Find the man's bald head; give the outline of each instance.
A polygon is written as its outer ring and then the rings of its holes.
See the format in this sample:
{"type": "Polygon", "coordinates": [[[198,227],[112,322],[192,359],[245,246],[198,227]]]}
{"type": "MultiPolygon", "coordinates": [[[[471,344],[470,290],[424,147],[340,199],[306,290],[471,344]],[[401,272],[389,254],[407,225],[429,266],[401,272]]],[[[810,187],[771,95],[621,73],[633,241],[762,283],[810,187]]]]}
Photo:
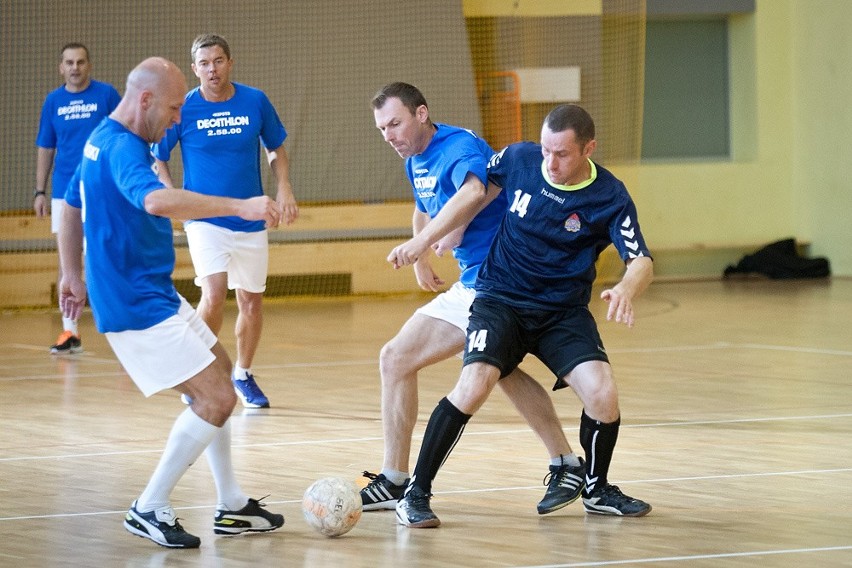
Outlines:
{"type": "Polygon", "coordinates": [[[139,92],[144,91],[157,92],[173,88],[177,88],[185,93],[187,89],[186,79],[181,71],[173,62],[161,57],[151,57],[138,64],[129,74],[127,80],[127,92],[139,92]]]}
{"type": "Polygon", "coordinates": [[[168,128],[180,121],[180,112],[187,89],[187,81],[180,69],[172,62],[161,57],[151,57],[138,64],[128,75],[124,97],[112,116],[148,142],[159,142],[168,128]]]}

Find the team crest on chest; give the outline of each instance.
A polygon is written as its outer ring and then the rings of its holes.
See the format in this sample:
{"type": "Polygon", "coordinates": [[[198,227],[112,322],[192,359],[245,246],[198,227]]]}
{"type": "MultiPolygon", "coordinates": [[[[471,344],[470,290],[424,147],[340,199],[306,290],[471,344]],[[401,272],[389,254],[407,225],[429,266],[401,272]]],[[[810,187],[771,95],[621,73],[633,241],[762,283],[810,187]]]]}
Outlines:
{"type": "Polygon", "coordinates": [[[566,220],[564,224],[565,229],[570,232],[578,232],[581,228],[581,222],[579,217],[576,213],[572,213],[566,220]]]}

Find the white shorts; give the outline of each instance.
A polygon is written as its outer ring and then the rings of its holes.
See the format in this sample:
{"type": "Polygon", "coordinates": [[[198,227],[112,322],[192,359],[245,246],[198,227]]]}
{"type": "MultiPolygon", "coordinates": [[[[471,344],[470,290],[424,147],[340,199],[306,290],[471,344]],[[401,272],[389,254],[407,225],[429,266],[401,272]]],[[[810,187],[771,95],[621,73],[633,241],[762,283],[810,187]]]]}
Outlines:
{"type": "Polygon", "coordinates": [[[217,338],[193,308],[181,296],[181,304],[177,314],[147,329],[105,333],[106,338],[126,372],[146,397],[181,384],[207,368],[216,358],[211,349],[217,343],[217,338]]]}
{"type": "Polygon", "coordinates": [[[449,290],[440,294],[427,304],[417,309],[415,313],[421,314],[445,321],[459,328],[466,335],[471,305],[475,296],[475,290],[456,281],[449,290]]]}
{"type": "Polygon", "coordinates": [[[185,225],[187,240],[196,275],[195,284],[200,287],[201,280],[208,276],[219,273],[228,273],[228,289],[242,289],[248,292],[261,293],[265,291],[268,271],[268,235],[266,230],[255,232],[232,231],[206,222],[192,222],[185,225]]]}
{"type": "Polygon", "coordinates": [[[51,198],[51,209],[50,213],[51,217],[51,230],[53,234],[58,234],[61,223],[63,207],[66,203],[64,199],[51,198]]]}

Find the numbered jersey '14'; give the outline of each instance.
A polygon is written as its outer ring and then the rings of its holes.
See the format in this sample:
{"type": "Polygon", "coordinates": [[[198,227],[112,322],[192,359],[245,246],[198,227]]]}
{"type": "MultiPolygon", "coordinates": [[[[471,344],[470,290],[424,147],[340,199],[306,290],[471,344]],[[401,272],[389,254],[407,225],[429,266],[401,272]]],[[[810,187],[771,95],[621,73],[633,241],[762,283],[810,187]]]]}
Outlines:
{"type": "Polygon", "coordinates": [[[623,260],[650,255],[639,227],[635,206],[623,183],[604,168],[590,161],[592,174],[586,182],[572,186],[551,184],[544,170],[541,147],[537,144],[526,142],[511,145],[492,158],[489,164],[489,180],[507,191],[511,205],[489,254],[482,266],[476,286],[478,295],[497,297],[514,305],[531,308],[554,309],[589,304],[595,273],[595,262],[602,251],[612,243],[623,260]]]}

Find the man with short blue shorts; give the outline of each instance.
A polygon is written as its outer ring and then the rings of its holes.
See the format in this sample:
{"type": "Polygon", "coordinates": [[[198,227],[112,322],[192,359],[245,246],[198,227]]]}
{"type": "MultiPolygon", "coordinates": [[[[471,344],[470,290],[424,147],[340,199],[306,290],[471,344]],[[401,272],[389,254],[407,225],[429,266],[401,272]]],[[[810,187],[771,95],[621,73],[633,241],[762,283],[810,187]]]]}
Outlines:
{"type": "MultiPolygon", "coordinates": [[[[450,249],[460,266],[460,280],[416,311],[395,336],[380,351],[380,369],[382,388],[382,420],[385,446],[383,466],[379,474],[363,472],[371,480],[361,491],[363,510],[394,509],[409,480],[409,454],[418,408],[417,378],[420,369],[461,353],[478,270],[508,205],[505,198],[493,202],[467,224],[439,242],[434,249],[439,256],[450,249]]],[[[493,152],[486,142],[468,130],[431,121],[425,98],[416,86],[399,82],[384,86],[372,100],[375,121],[384,138],[405,161],[405,168],[414,193],[413,229],[415,234],[421,233],[455,193],[469,187],[482,187],[486,179],[486,165],[493,152]]],[[[544,443],[550,455],[549,472],[545,478],[546,493],[537,508],[540,515],[562,508],[578,498],[583,486],[583,464],[570,447],[549,396],[539,383],[520,369],[516,369],[500,384],[505,393],[544,443]]],[[[426,254],[412,266],[418,283],[423,290],[438,292],[445,283],[433,270],[426,254]]]]}
{"type": "MultiPolygon", "coordinates": [[[[36,180],[33,207],[35,213],[39,219],[51,215],[51,230],[53,234],[58,234],[65,191],[74,172],[82,157],[82,152],[85,141],[102,119],[115,109],[121,97],[112,85],[91,79],[92,65],[87,47],[81,43],[73,42],[62,47],[59,68],[64,84],[47,95],[41,110],[39,129],[36,141],[37,152],[36,180]],[[52,196],[48,203],[47,189],[51,177],[52,196]]],[[[80,353],[83,349],[76,319],[62,318],[63,329],[56,341],[49,349],[52,354],[80,353]]],[[[61,266],[58,270],[57,285],[61,277],[61,266]]]]}
{"type": "Polygon", "coordinates": [[[652,510],[649,504],[626,495],[607,479],[620,424],[618,394],[612,370],[594,320],[588,308],[595,275],[595,263],[601,251],[612,243],[626,264],[626,271],[620,282],[600,294],[609,305],[606,318],[632,327],[634,320],[633,300],[647,288],[653,277],[653,264],[639,226],[636,208],[623,183],[590,159],[596,147],[594,121],[584,109],[575,105],[559,105],[548,114],[542,128],[540,144],[525,142],[509,145],[489,161],[487,190],[460,191],[423,232],[393,250],[387,259],[397,267],[417,262],[428,250],[429,245],[468,220],[490,200],[508,191],[511,203],[479,273],[467,334],[463,370],[455,389],[439,402],[428,423],[414,475],[396,509],[399,523],[414,528],[436,527],[441,523],[430,507],[432,482],[472,416],[481,406],[497,383],[512,372],[528,353],[536,356],[556,375],[555,389],[571,387],[585,406],[580,418],[580,440],[586,454],[583,502],[586,513],[640,518],[652,510]]]}
{"type": "MultiPolygon", "coordinates": [[[[192,68],[201,85],[186,94],[182,122],[168,130],[164,139],[153,146],[160,178],[169,187],[175,186],[167,163],[175,146],[180,144],[184,170],[184,187],[203,194],[244,198],[263,195],[259,157],[261,141],[277,183],[276,201],[283,207],[285,224],[296,221],[298,209],[289,178],[289,159],[283,146],[287,133],[270,101],[261,90],[229,80],[233,61],[227,41],[219,35],[203,34],[195,39],[191,48],[192,68]]],[[[251,368],[259,344],[262,327],[262,301],[268,270],[268,234],[263,224],[233,217],[207,217],[190,219],[184,226],[201,296],[197,312],[217,335],[223,323],[225,301],[229,289],[236,290],[238,313],[235,329],[237,358],[232,378],[235,390],[246,408],[269,408],[269,400],[257,383],[251,368]]]]}
{"type": "Polygon", "coordinates": [[[236,199],[166,188],[154,172],[149,143],[161,139],[166,129],[179,121],[187,84],[182,73],[173,63],[161,58],[147,58],[128,75],[125,94],[115,111],[94,130],[83,149],[83,159],[66,194],[59,240],[63,277],[60,287],[60,304],[66,317],[78,316],[88,296],[98,331],[103,332],[125,370],[146,397],[170,388],[191,397],[192,403],[174,422],[161,459],[147,485],[125,515],[124,525],[127,531],[168,548],[198,548],[201,539],[183,530],[169,501],[173,489],[190,466],[205,452],[215,481],[218,500],[213,521],[214,533],[227,535],[275,530],[284,524],[283,516],[266,511],[258,500],[248,497],[237,482],[231,460],[231,434],[229,418],[237,401],[230,379],[231,360],[208,326],[176,291],[171,278],[175,262],[170,218],[182,218],[231,215],[275,227],[284,215],[278,203],[264,196],[236,199]],[[85,241],[85,283],[82,276],[85,241]]]}

